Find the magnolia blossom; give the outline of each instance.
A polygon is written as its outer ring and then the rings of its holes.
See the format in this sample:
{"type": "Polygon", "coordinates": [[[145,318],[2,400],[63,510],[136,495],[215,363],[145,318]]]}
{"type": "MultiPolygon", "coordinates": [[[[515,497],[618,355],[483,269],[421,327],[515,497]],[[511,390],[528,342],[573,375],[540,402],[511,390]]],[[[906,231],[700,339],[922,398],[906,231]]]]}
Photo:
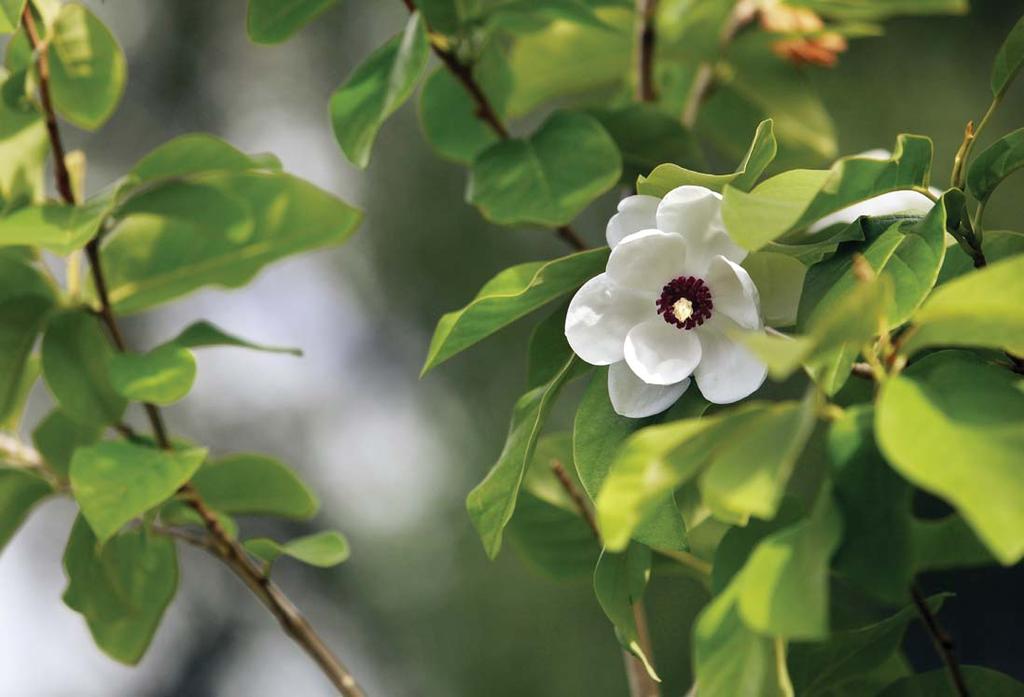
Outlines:
{"type": "Polygon", "coordinates": [[[657,414],[672,405],[690,386],[692,376],[703,396],[712,403],[725,404],[743,399],[758,389],[766,378],[766,366],[733,338],[739,330],[763,330],[758,289],[741,264],[747,253],[728,236],[721,215],[721,195],[701,186],[681,186],[660,199],[639,194],[623,200],[606,228],[611,252],[605,272],[585,283],[570,302],[564,332],[573,351],[587,363],[609,366],[608,389],[612,405],[619,415],[639,418],[657,414]]]}

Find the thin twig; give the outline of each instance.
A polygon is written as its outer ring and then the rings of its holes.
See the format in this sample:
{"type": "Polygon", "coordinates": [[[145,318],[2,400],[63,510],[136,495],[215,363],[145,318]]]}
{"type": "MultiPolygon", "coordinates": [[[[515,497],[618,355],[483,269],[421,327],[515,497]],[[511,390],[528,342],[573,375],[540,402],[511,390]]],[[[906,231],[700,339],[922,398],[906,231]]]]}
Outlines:
{"type": "Polygon", "coordinates": [[[913,601],[932,640],[937,652],[945,663],[951,684],[958,697],[969,697],[969,692],[954,653],[954,643],[951,637],[939,624],[917,586],[912,584],[911,591],[913,601]]]}
{"type": "MultiPolygon", "coordinates": [[[[475,115],[490,127],[501,140],[510,139],[510,133],[494,106],[473,74],[472,66],[463,62],[456,54],[434,38],[432,30],[427,26],[430,46],[434,53],[449,71],[460,83],[469,94],[476,106],[475,115]]],[[[571,247],[578,251],[586,250],[588,246],[572,227],[565,225],[555,228],[556,235],[571,247]]],[[[410,14],[418,12],[414,0],[402,0],[410,14]]]]}
{"type": "Polygon", "coordinates": [[[865,362],[857,362],[852,365],[851,372],[852,375],[859,378],[871,381],[875,381],[875,372],[871,365],[865,362]]]}
{"type": "Polygon", "coordinates": [[[658,0],[636,0],[635,61],[637,70],[636,91],[636,100],[640,102],[653,102],[657,98],[654,75],[654,58],[657,38],[655,24],[655,17],[657,12],[658,0]]]}
{"type": "MultiPolygon", "coordinates": [[[[179,492],[201,518],[210,536],[209,549],[243,581],[277,619],[285,631],[312,657],[339,692],[346,697],[366,697],[346,667],[334,655],[296,607],[256,564],[234,537],[227,532],[196,490],[187,483],[179,492]]],[[[70,176],[66,165],[63,146],[50,94],[48,48],[40,40],[30,6],[26,5],[23,15],[23,21],[32,49],[37,55],[40,101],[43,107],[54,158],[54,171],[57,189],[66,204],[75,205],[70,176]]],[[[98,237],[85,245],[100,306],[99,313],[109,332],[112,342],[121,353],[128,349],[111,304],[100,258],[98,237]]],[[[163,450],[173,449],[161,412],[155,405],[144,403],[144,408],[151,425],[156,443],[163,450]]],[[[126,435],[133,433],[130,429],[124,429],[126,435]]]]}
{"type": "Polygon", "coordinates": [[[591,530],[596,540],[601,544],[602,538],[592,510],[583,495],[572,481],[561,462],[557,459],[551,459],[550,466],[553,472],[562,487],[567,493],[583,519],[591,530]]]}

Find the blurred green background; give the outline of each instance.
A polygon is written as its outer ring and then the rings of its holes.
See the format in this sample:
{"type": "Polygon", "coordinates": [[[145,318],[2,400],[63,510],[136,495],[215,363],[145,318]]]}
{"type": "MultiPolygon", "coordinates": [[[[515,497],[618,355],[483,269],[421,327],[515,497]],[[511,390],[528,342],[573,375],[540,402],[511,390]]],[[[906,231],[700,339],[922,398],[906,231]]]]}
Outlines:
{"type": "MultiPolygon", "coordinates": [[[[327,97],[365,55],[404,24],[405,10],[398,1],[347,0],[287,44],[257,47],[246,40],[244,0],[89,0],[126,47],[130,83],[118,115],[98,134],[68,131],[68,141],[88,153],[91,191],[111,181],[154,145],[183,132],[208,130],[249,151],[274,151],[290,170],[366,208],[366,223],[348,246],[284,262],[239,292],[207,291],[128,323],[135,346],[151,346],[200,316],[259,341],[303,346],[305,359],[213,350],[200,357],[199,381],[192,395],[169,412],[173,429],[220,452],[259,450],[286,458],[309,479],[325,503],[314,527],[335,526],[348,533],[354,552],[348,564],[328,572],[280,565],[281,581],[374,695],[607,696],[626,694],[620,653],[588,583],[549,582],[522,563],[508,546],[496,563],[488,562],[464,511],[464,495],[483,475],[501,448],[512,404],[525,386],[525,345],[531,320],[457,358],[420,382],[417,377],[434,324],[442,313],[464,304],[491,275],[512,263],[561,255],[564,250],[548,231],[494,228],[463,202],[465,170],[435,157],[420,135],[414,105],[406,106],[382,129],[370,168],[362,173],[346,163],[329,132],[327,97]]],[[[59,603],[64,582],[59,563],[72,510],[53,502],[44,507],[0,559],[0,694],[30,697],[217,697],[332,694],[328,686],[235,580],[208,558],[186,550],[182,590],[145,661],[135,670],[115,665],[96,650],[79,618],[59,603]]],[[[1001,39],[1024,10],[1018,0],[976,0],[968,17],[903,19],[888,23],[885,37],[853,41],[835,69],[808,69],[835,120],[842,154],[891,145],[899,132],[927,133],[936,143],[936,184],[944,184],[966,120],[979,117],[989,103],[988,68],[1001,39]]],[[[931,576],[922,580],[926,590],[954,589],[943,615],[965,663],[984,663],[1024,679],[1024,645],[1019,637],[1024,576],[1019,568],[931,576]]],[[[670,696],[689,688],[688,624],[705,599],[699,587],[678,576],[655,579],[648,604],[658,664],[670,696]]],[[[1024,175],[1018,175],[989,205],[990,227],[1024,228],[1020,206],[1024,175]]],[[[1022,125],[1024,84],[1013,89],[985,140],[1022,125]]],[[[587,239],[598,244],[615,199],[609,195],[575,224],[587,239]]],[[[924,634],[910,632],[908,657],[919,669],[939,666],[924,634]]],[[[717,169],[735,164],[711,157],[717,169]]]]}

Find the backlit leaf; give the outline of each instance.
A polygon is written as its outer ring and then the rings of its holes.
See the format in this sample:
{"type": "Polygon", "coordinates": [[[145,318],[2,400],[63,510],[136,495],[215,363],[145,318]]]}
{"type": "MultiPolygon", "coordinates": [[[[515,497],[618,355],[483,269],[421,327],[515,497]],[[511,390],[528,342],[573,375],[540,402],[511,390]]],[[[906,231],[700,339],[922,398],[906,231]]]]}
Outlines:
{"type": "Polygon", "coordinates": [[[340,533],[333,531],[325,531],[293,539],[281,544],[269,538],[258,538],[247,540],[244,544],[247,551],[264,561],[267,566],[271,566],[278,557],[285,555],[309,565],[321,568],[329,568],[342,563],[349,558],[350,550],[347,539],[340,533]]]}
{"type": "Polygon", "coordinates": [[[282,42],[326,10],[335,4],[337,0],[249,0],[247,19],[247,29],[250,38],[257,43],[270,44],[282,42]]]}
{"type": "Polygon", "coordinates": [[[269,456],[254,454],[234,454],[207,463],[195,473],[192,483],[210,506],[225,513],[238,514],[268,515],[299,519],[308,519],[316,513],[319,503],[315,495],[290,468],[283,463],[269,456]]]}

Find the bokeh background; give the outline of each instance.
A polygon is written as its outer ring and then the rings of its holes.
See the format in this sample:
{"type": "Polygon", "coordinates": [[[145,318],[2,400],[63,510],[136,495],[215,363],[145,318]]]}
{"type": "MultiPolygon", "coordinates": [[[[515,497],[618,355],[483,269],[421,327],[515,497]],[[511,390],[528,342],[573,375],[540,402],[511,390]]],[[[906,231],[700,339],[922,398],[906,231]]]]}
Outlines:
{"type": "MultiPolygon", "coordinates": [[[[587,582],[563,584],[538,576],[507,548],[496,562],[488,562],[464,511],[464,495],[483,475],[501,448],[512,403],[524,388],[528,321],[464,354],[420,381],[417,376],[434,324],[441,313],[464,304],[485,280],[507,265],[564,253],[549,232],[492,228],[463,199],[465,171],[434,156],[419,133],[414,104],[406,105],[382,130],[370,169],[361,173],[343,159],[330,132],[326,105],[329,94],[368,52],[404,25],[405,11],[399,1],[349,0],[281,47],[256,47],[246,39],[244,0],[88,0],[123,43],[129,59],[129,86],[118,115],[98,134],[67,131],[68,140],[88,153],[90,190],[111,182],[147,150],[184,131],[210,131],[251,152],[273,151],[289,170],[365,208],[367,222],[347,246],[292,259],[272,267],[241,291],[206,291],[127,323],[134,346],[153,346],[200,317],[255,340],[303,347],[304,359],[226,349],[203,350],[196,390],[168,413],[173,429],[222,453],[246,450],[268,452],[292,463],[321,495],[324,510],[308,528],[336,527],[349,535],[354,557],[331,572],[282,563],[275,573],[374,696],[608,696],[626,694],[618,647],[587,582]]],[[[73,510],[66,502],[50,502],[37,511],[0,558],[0,694],[21,697],[313,697],[334,693],[235,579],[209,557],[184,549],[182,588],[144,661],[134,670],[109,661],[93,645],[82,619],[59,602],[65,584],[60,561],[73,510]]],[[[1021,0],[975,0],[969,17],[894,20],[884,37],[855,41],[835,69],[812,72],[839,129],[841,153],[890,146],[900,131],[929,134],[936,142],[938,181],[943,184],[965,123],[988,106],[988,67],[1001,39],[1024,10],[1021,0]]],[[[942,616],[965,662],[988,664],[1024,680],[1023,575],[1020,568],[935,575],[922,579],[925,590],[953,589],[942,616]]],[[[649,605],[658,662],[670,696],[684,693],[691,680],[686,627],[704,600],[700,589],[680,576],[654,581],[649,605]]],[[[988,212],[995,225],[1022,229],[1020,176],[995,198],[988,212]]],[[[1017,84],[991,128],[990,137],[1023,125],[1024,85],[1017,84]]],[[[913,629],[907,639],[908,658],[920,669],[940,666],[924,635],[913,629]]],[[[594,205],[576,226],[596,243],[615,200],[594,205]]],[[[302,524],[260,531],[299,535],[302,524]]]]}

